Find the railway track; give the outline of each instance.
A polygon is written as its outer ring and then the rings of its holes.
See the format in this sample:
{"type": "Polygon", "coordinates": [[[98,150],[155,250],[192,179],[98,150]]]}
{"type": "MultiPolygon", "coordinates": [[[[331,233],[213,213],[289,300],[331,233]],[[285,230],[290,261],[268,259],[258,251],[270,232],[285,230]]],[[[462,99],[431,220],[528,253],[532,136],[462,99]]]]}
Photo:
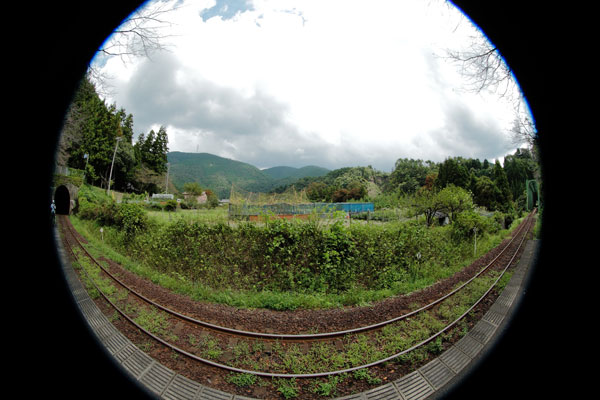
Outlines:
{"type": "MultiPolygon", "coordinates": [[[[65,247],[79,263],[84,258],[126,291],[129,303],[133,300],[128,297],[134,297],[152,308],[168,314],[170,318],[189,325],[187,342],[181,339],[175,340],[169,334],[153,332],[142,324],[139,319],[124,310],[133,306],[116,304],[123,301],[124,295],[118,300],[106,294],[88,277],[89,281],[109,304],[126,320],[149,337],[177,353],[210,366],[236,373],[272,378],[319,378],[359,371],[405,357],[410,353],[437,341],[446,335],[454,328],[491,292],[516,258],[533,223],[533,213],[523,221],[510,240],[495,258],[469,279],[439,298],[408,313],[380,322],[346,330],[308,334],[284,334],[239,330],[210,323],[190,317],[151,300],[127,286],[98,262],[79,241],[68,217],[62,215],[59,222],[65,247]],[[406,339],[401,345],[394,343],[409,335],[407,331],[418,328],[426,320],[454,306],[452,298],[466,292],[476,292],[477,300],[467,306],[461,305],[460,311],[439,320],[428,328],[426,333],[406,339]],[[488,287],[482,290],[479,283],[479,292],[470,288],[483,279],[488,287]],[[301,360],[315,360],[314,366],[299,365],[301,360]],[[353,358],[341,355],[354,354],[361,349],[366,353],[353,358]],[[321,363],[317,362],[326,352],[331,361],[321,363]],[[196,344],[200,342],[211,343],[209,351],[196,344]],[[304,357],[311,352],[312,358],[304,357]],[[233,351],[226,350],[228,345],[233,351]],[[194,329],[197,334],[190,334],[194,329]],[[313,372],[320,368],[326,369],[313,372]]],[[[87,274],[86,269],[82,268],[82,273],[87,274]]]]}

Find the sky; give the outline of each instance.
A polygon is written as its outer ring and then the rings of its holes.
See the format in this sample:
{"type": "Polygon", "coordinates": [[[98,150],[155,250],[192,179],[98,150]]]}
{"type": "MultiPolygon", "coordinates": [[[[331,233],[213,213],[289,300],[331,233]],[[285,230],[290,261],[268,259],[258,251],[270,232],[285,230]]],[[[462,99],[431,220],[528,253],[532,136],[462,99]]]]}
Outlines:
{"type": "Polygon", "coordinates": [[[149,57],[96,57],[91,64],[109,78],[110,91],[104,99],[133,114],[135,135],[166,126],[170,151],[205,152],[249,163],[258,167],[317,165],[331,169],[349,166],[371,166],[381,171],[392,172],[396,159],[409,158],[439,162],[457,156],[494,160],[514,152],[516,147],[509,134],[514,118],[513,104],[494,93],[472,93],[465,90],[465,81],[457,66],[444,57],[446,49],[456,50],[468,44],[473,36],[483,36],[457,9],[438,0],[178,0],[171,2],[178,7],[164,16],[171,24],[165,38],[166,50],[152,53],[149,57]]]}

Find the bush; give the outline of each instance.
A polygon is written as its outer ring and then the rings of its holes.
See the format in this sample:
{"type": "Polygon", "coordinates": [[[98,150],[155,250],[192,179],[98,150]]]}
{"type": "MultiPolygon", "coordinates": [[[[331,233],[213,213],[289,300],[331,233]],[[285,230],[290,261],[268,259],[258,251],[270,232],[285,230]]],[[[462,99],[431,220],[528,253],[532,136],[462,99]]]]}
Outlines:
{"type": "Polygon", "coordinates": [[[345,225],[344,219],[328,224],[317,218],[309,221],[268,220],[264,225],[241,223],[231,226],[224,223],[208,224],[176,218],[173,222],[159,224],[148,218],[143,204],[117,204],[113,202],[94,206],[86,199],[82,199],[81,212],[119,231],[115,244],[132,257],[151,268],[162,273],[171,273],[215,290],[222,290],[222,296],[227,296],[228,291],[247,291],[276,294],[269,299],[269,308],[280,309],[291,308],[288,298],[280,294],[360,294],[362,290],[387,290],[397,293],[404,293],[424,284],[424,280],[447,276],[451,266],[457,265],[471,248],[472,228],[478,226],[478,236],[498,230],[498,224],[473,212],[464,212],[457,215],[450,226],[429,228],[413,220],[402,223],[345,225]]]}
{"type": "Polygon", "coordinates": [[[374,289],[396,289],[399,283],[418,280],[424,276],[426,268],[447,267],[460,257],[463,246],[451,240],[450,226],[432,229],[414,222],[390,224],[385,226],[354,224],[347,228],[342,221],[326,226],[317,221],[298,221],[272,220],[262,226],[249,223],[241,223],[234,227],[223,224],[207,224],[177,220],[153,230],[149,230],[128,245],[130,251],[153,268],[162,272],[175,272],[193,281],[202,283],[217,290],[224,289],[306,293],[345,293],[359,288],[374,289]]]}
{"type": "Polygon", "coordinates": [[[114,224],[115,216],[117,210],[117,206],[113,200],[101,189],[85,185],[80,190],[78,196],[78,202],[77,213],[82,219],[95,220],[99,222],[100,224],[109,226],[114,224]]]}
{"type": "Polygon", "coordinates": [[[117,208],[114,218],[114,223],[120,230],[124,231],[127,237],[131,238],[146,229],[148,224],[148,218],[146,213],[144,207],[138,204],[120,204],[117,208]]]}
{"type": "Polygon", "coordinates": [[[452,238],[456,241],[463,241],[473,236],[473,229],[477,227],[477,235],[479,236],[490,233],[495,233],[501,228],[499,222],[496,220],[491,220],[473,211],[467,211],[461,213],[456,216],[452,224],[452,238]]]}
{"type": "Polygon", "coordinates": [[[78,202],[77,213],[81,219],[94,220],[98,217],[98,205],[93,203],[84,197],[79,197],[78,202]]]}
{"type": "Polygon", "coordinates": [[[177,207],[178,204],[176,200],[168,200],[165,205],[164,207],[165,211],[174,211],[178,208],[177,207]]]}
{"type": "Polygon", "coordinates": [[[151,211],[163,211],[163,207],[160,203],[151,201],[152,202],[145,203],[145,208],[151,211]]]}

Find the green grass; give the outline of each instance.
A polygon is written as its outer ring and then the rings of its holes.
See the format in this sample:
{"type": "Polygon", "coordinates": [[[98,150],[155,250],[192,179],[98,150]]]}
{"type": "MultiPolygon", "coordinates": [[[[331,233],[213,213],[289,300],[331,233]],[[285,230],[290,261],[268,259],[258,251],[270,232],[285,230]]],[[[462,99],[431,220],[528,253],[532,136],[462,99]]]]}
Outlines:
{"type": "Polygon", "coordinates": [[[290,379],[280,378],[274,378],[273,383],[277,391],[280,392],[283,397],[287,399],[293,398],[298,396],[299,392],[299,388],[297,383],[294,378],[290,379]]]}
{"type": "Polygon", "coordinates": [[[213,209],[206,209],[188,210],[176,209],[178,210],[173,212],[165,211],[148,211],[147,213],[149,217],[160,223],[168,223],[177,219],[181,219],[187,222],[195,222],[216,224],[217,223],[228,223],[228,208],[224,206],[220,206],[213,209]]]}
{"type": "Polygon", "coordinates": [[[244,373],[231,373],[226,379],[227,382],[232,383],[239,387],[245,387],[250,386],[255,384],[257,380],[257,376],[255,375],[244,373]]]}
{"type": "Polygon", "coordinates": [[[169,328],[169,324],[166,315],[153,307],[149,308],[140,307],[137,311],[137,316],[133,320],[139,325],[146,330],[155,335],[163,335],[168,332],[169,328]]]}

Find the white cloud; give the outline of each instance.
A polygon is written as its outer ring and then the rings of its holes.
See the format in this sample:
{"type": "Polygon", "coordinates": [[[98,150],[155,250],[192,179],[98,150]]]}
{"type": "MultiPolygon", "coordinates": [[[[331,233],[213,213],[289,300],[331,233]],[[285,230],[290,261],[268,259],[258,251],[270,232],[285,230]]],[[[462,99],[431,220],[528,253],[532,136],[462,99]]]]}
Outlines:
{"type": "Polygon", "coordinates": [[[154,125],[166,125],[172,151],[206,151],[263,166],[316,164],[332,168],[348,165],[370,165],[389,171],[400,156],[440,161],[449,156],[492,158],[502,156],[507,148],[505,125],[510,118],[510,109],[490,96],[477,97],[459,93],[460,76],[455,69],[433,54],[474,32],[474,28],[446,5],[433,2],[384,0],[355,1],[289,0],[220,1],[184,1],[180,11],[172,15],[174,25],[173,51],[123,65],[118,57],[107,61],[102,70],[117,78],[112,82],[118,92],[112,100],[133,114],[137,133],[146,132],[154,125]]]}

